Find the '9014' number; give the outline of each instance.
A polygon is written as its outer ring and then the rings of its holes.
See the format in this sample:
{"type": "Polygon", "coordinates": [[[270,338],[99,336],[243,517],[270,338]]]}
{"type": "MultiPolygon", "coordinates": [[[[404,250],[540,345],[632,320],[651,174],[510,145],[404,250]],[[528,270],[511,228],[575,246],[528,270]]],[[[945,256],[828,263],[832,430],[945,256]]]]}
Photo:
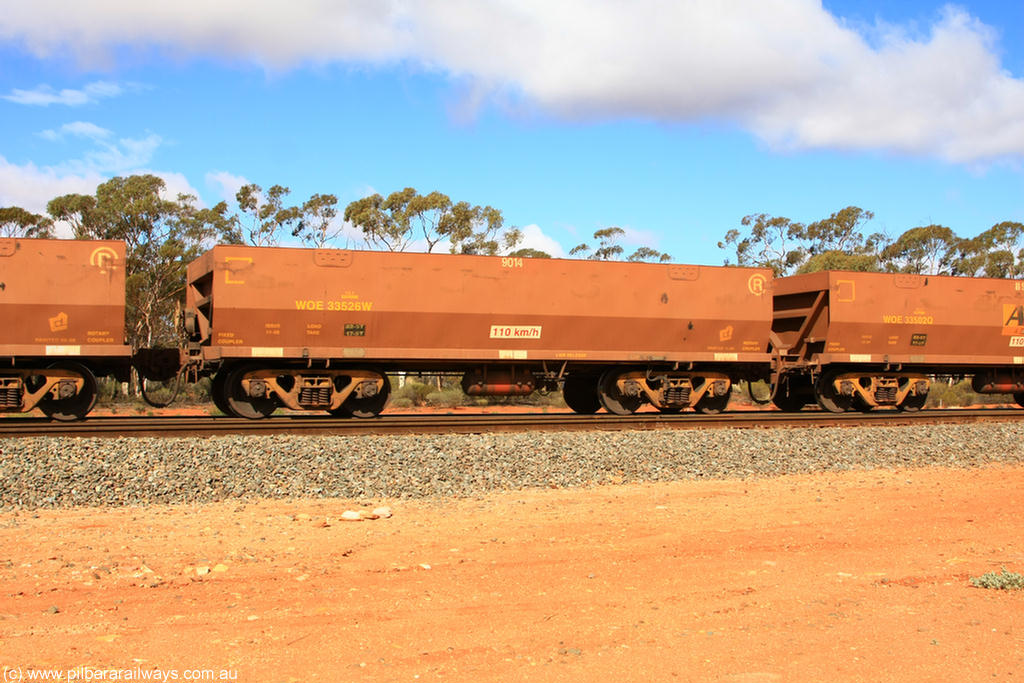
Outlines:
{"type": "Polygon", "coordinates": [[[523,268],[523,258],[519,257],[502,257],[501,262],[503,268],[523,268]]]}

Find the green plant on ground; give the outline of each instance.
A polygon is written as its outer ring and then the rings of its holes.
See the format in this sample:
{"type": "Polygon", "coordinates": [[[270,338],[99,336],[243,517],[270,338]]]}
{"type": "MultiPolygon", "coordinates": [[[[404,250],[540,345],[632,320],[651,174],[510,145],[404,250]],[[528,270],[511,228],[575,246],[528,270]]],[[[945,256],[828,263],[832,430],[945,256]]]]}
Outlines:
{"type": "Polygon", "coordinates": [[[414,406],[412,399],[405,397],[401,397],[397,398],[391,398],[389,401],[389,406],[392,408],[401,409],[410,408],[414,406]]]}
{"type": "Polygon", "coordinates": [[[456,388],[454,389],[446,389],[439,391],[434,391],[426,396],[426,403],[432,407],[439,407],[450,408],[460,406],[464,404],[466,397],[460,389],[456,388]]]}
{"type": "Polygon", "coordinates": [[[977,394],[972,390],[970,381],[964,380],[956,383],[950,384],[945,381],[933,381],[929,390],[926,406],[931,408],[938,407],[959,407],[973,405],[988,405],[1011,404],[1015,402],[1011,394],[977,394]]]}
{"type": "Polygon", "coordinates": [[[402,407],[421,406],[427,404],[427,396],[437,390],[434,385],[417,381],[407,377],[402,387],[398,386],[397,378],[392,378],[392,388],[390,400],[390,404],[395,407],[402,407]]]}
{"type": "Polygon", "coordinates": [[[1000,572],[989,572],[979,577],[971,578],[971,584],[976,587],[989,589],[1008,590],[1020,590],[1024,589],[1024,575],[1014,572],[1009,572],[1003,567],[1000,572]]]}

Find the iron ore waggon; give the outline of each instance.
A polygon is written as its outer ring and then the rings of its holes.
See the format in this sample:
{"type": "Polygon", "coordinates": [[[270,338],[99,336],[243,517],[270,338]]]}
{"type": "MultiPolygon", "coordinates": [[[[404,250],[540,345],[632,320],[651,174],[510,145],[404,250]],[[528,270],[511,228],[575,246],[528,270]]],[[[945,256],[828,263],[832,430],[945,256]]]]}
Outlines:
{"type": "Polygon", "coordinates": [[[795,411],[814,401],[828,411],[869,410],[878,406],[893,406],[905,410],[918,410],[924,405],[933,375],[972,377],[973,389],[979,393],[1014,393],[1016,401],[1024,406],[1024,281],[904,274],[825,271],[776,279],[772,283],[774,305],[771,343],[775,358],[773,402],[782,410],[795,411]]]}
{"type": "Polygon", "coordinates": [[[111,375],[127,381],[133,350],[125,344],[125,246],[123,242],[0,238],[0,387],[0,412],[27,412],[37,407],[53,419],[68,420],[84,418],[96,401],[98,376],[111,375]]]}
{"type": "Polygon", "coordinates": [[[278,406],[362,417],[376,416],[385,406],[390,388],[388,372],[459,373],[467,395],[527,395],[536,390],[563,388],[566,403],[577,412],[631,413],[647,402],[668,413],[691,407],[708,413],[724,410],[735,382],[768,376],[767,344],[771,323],[770,271],[765,269],[482,256],[227,246],[216,246],[189,265],[184,323],[188,340],[182,363],[196,376],[213,375],[212,398],[224,412],[248,418],[266,417],[278,406]]]}

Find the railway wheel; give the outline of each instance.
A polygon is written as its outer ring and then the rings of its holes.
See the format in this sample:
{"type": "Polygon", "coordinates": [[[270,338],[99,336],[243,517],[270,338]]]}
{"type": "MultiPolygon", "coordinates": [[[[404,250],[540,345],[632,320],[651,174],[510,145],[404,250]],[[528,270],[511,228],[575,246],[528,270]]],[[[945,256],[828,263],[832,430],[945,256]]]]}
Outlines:
{"type": "Polygon", "coordinates": [[[710,390],[695,405],[696,410],[704,414],[719,414],[725,410],[730,399],[729,392],[722,396],[714,396],[710,390]]]}
{"type": "Polygon", "coordinates": [[[382,386],[376,395],[359,398],[352,395],[336,410],[330,411],[333,416],[340,417],[372,418],[379,415],[385,407],[390,394],[390,382],[384,373],[377,371],[384,380],[382,386]]]}
{"type": "Polygon", "coordinates": [[[256,366],[240,366],[230,371],[225,381],[224,393],[225,401],[230,413],[235,416],[250,419],[261,419],[269,416],[277,408],[274,399],[263,396],[252,397],[243,387],[242,380],[245,374],[260,369],[256,366]]]}
{"type": "Polygon", "coordinates": [[[853,407],[858,411],[863,413],[867,413],[872,411],[876,407],[868,403],[861,397],[858,395],[853,398],[853,407]]]}
{"type": "Polygon", "coordinates": [[[215,406],[222,414],[232,417],[233,413],[227,401],[226,391],[228,371],[223,368],[214,375],[211,381],[210,395],[215,406]]]}
{"type": "Polygon", "coordinates": [[[634,395],[628,395],[619,390],[617,381],[623,370],[612,368],[603,373],[598,384],[598,396],[601,404],[608,412],[619,415],[631,415],[642,405],[643,399],[639,392],[634,395]]]}
{"type": "Polygon", "coordinates": [[[782,412],[799,412],[805,406],[814,401],[813,394],[813,388],[808,377],[804,375],[788,374],[781,377],[777,386],[773,388],[773,394],[770,401],[782,412]]]}
{"type": "Polygon", "coordinates": [[[590,376],[571,376],[566,378],[563,388],[563,399],[568,407],[578,414],[595,414],[602,406],[597,389],[597,378],[590,376]]]}
{"type": "Polygon", "coordinates": [[[782,388],[778,393],[771,398],[771,402],[781,411],[791,413],[800,412],[807,403],[806,397],[793,393],[786,394],[782,388]]]}
{"type": "MultiPolygon", "coordinates": [[[[908,394],[901,403],[897,406],[898,410],[908,412],[916,412],[921,410],[925,405],[927,398],[927,393],[920,393],[918,394],[908,394]]],[[[1018,395],[1015,393],[1015,401],[1018,395]]]]}
{"type": "Polygon", "coordinates": [[[818,403],[821,408],[827,411],[835,413],[841,413],[846,412],[853,407],[853,400],[852,396],[843,396],[834,390],[833,382],[839,372],[825,372],[820,375],[815,386],[815,396],[818,403]]]}
{"type": "Polygon", "coordinates": [[[95,377],[87,367],[78,363],[69,361],[51,364],[50,369],[69,371],[82,377],[84,383],[80,390],[67,396],[63,395],[65,391],[72,392],[73,386],[66,390],[59,384],[57,390],[60,397],[55,399],[50,395],[40,401],[38,406],[44,414],[52,419],[60,421],[75,421],[83,418],[88,414],[95,404],[97,396],[97,382],[95,377]]]}

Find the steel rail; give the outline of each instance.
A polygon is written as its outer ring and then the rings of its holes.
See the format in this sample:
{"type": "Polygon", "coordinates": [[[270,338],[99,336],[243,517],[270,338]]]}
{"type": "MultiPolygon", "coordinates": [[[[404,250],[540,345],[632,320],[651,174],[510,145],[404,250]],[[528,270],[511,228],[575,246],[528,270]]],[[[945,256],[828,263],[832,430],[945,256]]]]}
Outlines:
{"type": "Polygon", "coordinates": [[[610,431],[670,429],[898,426],[982,422],[1024,422],[1024,409],[997,409],[962,409],[928,410],[912,413],[889,410],[866,413],[857,412],[837,414],[820,411],[789,413],[774,411],[742,411],[711,415],[693,413],[673,415],[644,412],[628,416],[607,415],[579,415],[571,413],[473,414],[388,414],[372,419],[341,419],[323,415],[282,415],[260,420],[203,416],[147,416],[143,417],[99,416],[76,422],[56,422],[41,418],[0,418],[0,438],[48,436],[99,437],[204,437],[220,435],[259,435],[282,434],[323,435],[482,433],[523,431],[603,430],[610,431]]]}

